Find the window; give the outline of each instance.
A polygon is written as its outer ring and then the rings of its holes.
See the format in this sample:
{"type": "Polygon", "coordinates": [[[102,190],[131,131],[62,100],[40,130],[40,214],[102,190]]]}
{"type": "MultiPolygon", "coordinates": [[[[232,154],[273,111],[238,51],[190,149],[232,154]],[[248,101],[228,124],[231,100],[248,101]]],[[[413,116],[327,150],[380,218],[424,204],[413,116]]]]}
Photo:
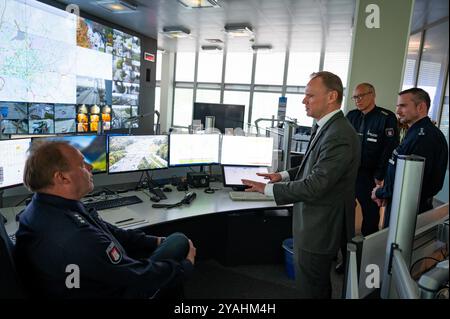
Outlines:
{"type": "Polygon", "coordinates": [[[285,52],[258,52],[257,55],[255,75],[255,84],[278,85],[282,85],[283,83],[285,52]]]}
{"type": "Polygon", "coordinates": [[[221,83],[222,79],[222,74],[223,56],[222,52],[200,52],[199,54],[197,82],[206,82],[221,83]]]}
{"type": "Polygon", "coordinates": [[[320,56],[320,52],[291,52],[289,56],[289,65],[288,70],[287,85],[304,86],[309,82],[311,73],[319,71],[320,56]]]}
{"type": "MultiPolygon", "coordinates": [[[[248,108],[250,92],[236,91],[224,91],[224,97],[223,102],[224,104],[228,104],[245,105],[245,111],[244,120],[247,124],[248,120],[248,116],[249,108],[248,108]]],[[[244,126],[244,130],[246,128],[245,124],[244,126]]]]}
{"type": "Polygon", "coordinates": [[[298,125],[312,127],[313,122],[313,118],[306,115],[305,105],[303,104],[303,100],[305,96],[302,94],[286,94],[287,100],[286,117],[292,118],[296,118],[298,125]]]}
{"type": "Polygon", "coordinates": [[[415,80],[416,76],[415,72],[419,57],[419,53],[421,37],[421,33],[420,32],[410,36],[406,63],[404,76],[402,90],[406,90],[415,86],[415,80]]]}
{"type": "Polygon", "coordinates": [[[161,81],[161,76],[162,70],[161,72],[162,60],[163,55],[162,53],[159,49],[157,52],[156,63],[156,81],[161,81]]]}
{"type": "Polygon", "coordinates": [[[429,116],[435,121],[437,118],[442,89],[444,87],[445,73],[445,66],[448,61],[448,41],[444,41],[441,39],[448,39],[449,33],[449,24],[448,21],[437,25],[425,31],[425,35],[422,55],[419,70],[419,74],[417,86],[423,89],[429,93],[431,100],[431,106],[429,112],[429,116]]]}
{"type": "Polygon", "coordinates": [[[211,103],[220,103],[220,91],[218,90],[197,89],[196,98],[196,102],[211,103]]]}
{"type": "Polygon", "coordinates": [[[251,84],[251,78],[253,58],[253,52],[239,52],[233,53],[229,52],[231,53],[227,53],[225,73],[225,83],[230,83],[251,84]]]}
{"type": "Polygon", "coordinates": [[[193,90],[191,89],[176,88],[175,91],[174,101],[173,122],[173,126],[183,126],[187,127],[187,126],[191,125],[192,120],[193,100],[193,90]]]}
{"type": "MultiPolygon", "coordinates": [[[[273,115],[277,119],[278,107],[278,102],[280,94],[273,93],[269,93],[255,92],[253,98],[252,117],[251,122],[253,126],[256,119],[263,118],[272,118],[273,115]]],[[[269,122],[267,121],[259,125],[267,127],[269,122]]]]}
{"type": "Polygon", "coordinates": [[[344,87],[347,85],[348,68],[349,64],[350,54],[350,50],[346,52],[326,52],[324,61],[324,65],[323,70],[331,72],[337,75],[341,78],[342,83],[344,87]]]}
{"type": "Polygon", "coordinates": [[[191,52],[178,52],[176,56],[176,81],[181,81],[192,82],[194,81],[195,61],[195,53],[191,52]]]}

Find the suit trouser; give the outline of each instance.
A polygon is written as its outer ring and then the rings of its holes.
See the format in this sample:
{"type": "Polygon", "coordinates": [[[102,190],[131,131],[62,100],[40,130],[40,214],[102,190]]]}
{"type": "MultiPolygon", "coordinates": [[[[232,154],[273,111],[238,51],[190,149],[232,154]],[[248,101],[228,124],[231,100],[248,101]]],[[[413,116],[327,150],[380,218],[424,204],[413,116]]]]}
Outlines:
{"type": "Polygon", "coordinates": [[[363,170],[359,170],[356,183],[356,197],[361,206],[362,214],[363,217],[361,231],[364,236],[367,236],[378,231],[379,230],[378,226],[380,217],[379,208],[377,204],[371,199],[371,195],[372,191],[375,186],[374,178],[373,174],[369,171],[363,170]]]}
{"type": "Polygon", "coordinates": [[[334,254],[326,255],[328,254],[318,254],[309,252],[302,249],[298,249],[297,254],[296,281],[298,290],[300,294],[299,298],[324,299],[330,299],[332,295],[332,289],[330,275],[330,270],[332,261],[334,254]]]}

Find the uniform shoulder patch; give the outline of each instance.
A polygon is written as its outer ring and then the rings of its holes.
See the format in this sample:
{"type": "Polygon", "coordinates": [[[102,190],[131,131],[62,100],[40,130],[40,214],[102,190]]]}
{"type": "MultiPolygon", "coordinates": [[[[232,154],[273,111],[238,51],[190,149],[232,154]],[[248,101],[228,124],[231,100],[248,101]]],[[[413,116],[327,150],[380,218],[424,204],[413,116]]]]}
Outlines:
{"type": "Polygon", "coordinates": [[[112,264],[118,264],[122,259],[122,253],[118,247],[116,246],[114,242],[111,242],[109,246],[107,247],[106,252],[108,258],[112,264]]]}
{"type": "Polygon", "coordinates": [[[69,212],[69,213],[65,215],[68,215],[73,222],[79,227],[88,227],[89,225],[89,224],[85,218],[80,214],[76,212],[69,212]]]}
{"type": "Polygon", "coordinates": [[[394,128],[386,128],[385,131],[386,136],[389,137],[393,137],[395,132],[394,133],[394,128]]]}

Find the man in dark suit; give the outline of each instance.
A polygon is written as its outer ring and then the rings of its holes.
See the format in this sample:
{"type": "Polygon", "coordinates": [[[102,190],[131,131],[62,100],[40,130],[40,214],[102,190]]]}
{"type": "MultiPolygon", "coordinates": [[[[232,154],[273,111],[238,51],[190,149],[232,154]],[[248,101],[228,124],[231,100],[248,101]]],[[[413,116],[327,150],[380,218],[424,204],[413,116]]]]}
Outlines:
{"type": "Polygon", "coordinates": [[[331,298],[331,289],[330,270],[333,257],[335,256],[343,238],[348,241],[353,237],[354,230],[355,192],[355,183],[360,160],[360,141],[354,129],[340,110],[343,94],[343,87],[340,78],[331,72],[323,72],[314,73],[306,87],[304,101],[307,115],[314,118],[317,122],[313,128],[311,139],[302,163],[298,166],[287,171],[278,173],[263,174],[271,183],[267,184],[246,180],[242,182],[249,187],[246,191],[252,191],[273,195],[278,205],[294,203],[293,214],[294,255],[296,266],[296,278],[301,298],[331,298]]]}

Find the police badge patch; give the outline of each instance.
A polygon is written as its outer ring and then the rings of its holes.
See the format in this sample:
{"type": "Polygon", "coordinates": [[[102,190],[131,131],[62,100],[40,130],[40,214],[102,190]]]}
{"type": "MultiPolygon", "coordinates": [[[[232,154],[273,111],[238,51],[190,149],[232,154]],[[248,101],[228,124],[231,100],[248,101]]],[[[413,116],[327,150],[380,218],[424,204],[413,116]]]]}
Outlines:
{"type": "Polygon", "coordinates": [[[113,243],[115,242],[111,242],[111,243],[106,250],[106,253],[108,257],[112,264],[117,264],[121,261],[122,257],[122,254],[118,247],[113,243]]]}
{"type": "Polygon", "coordinates": [[[394,129],[392,128],[388,128],[385,130],[386,136],[390,137],[394,136],[394,129]]]}

